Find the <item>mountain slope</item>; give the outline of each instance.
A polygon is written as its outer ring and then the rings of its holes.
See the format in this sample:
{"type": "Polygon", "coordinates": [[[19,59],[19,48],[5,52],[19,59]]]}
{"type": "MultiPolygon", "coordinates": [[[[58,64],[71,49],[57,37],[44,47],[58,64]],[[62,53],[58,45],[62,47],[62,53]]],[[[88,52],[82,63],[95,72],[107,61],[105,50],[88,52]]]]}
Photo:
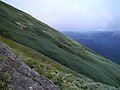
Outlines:
{"type": "Polygon", "coordinates": [[[120,85],[120,66],[112,62],[97,54],[85,47],[70,39],[63,35],[59,32],[55,30],[47,25],[37,20],[31,16],[8,5],[0,1],[0,35],[3,37],[8,38],[18,43],[26,46],[32,49],[57,62],[63,65],[76,72],[84,75],[94,80],[95,81],[104,83],[108,85],[119,87],[120,85]]]}
{"type": "Polygon", "coordinates": [[[22,62],[19,57],[18,57],[12,52],[11,48],[10,48],[1,42],[0,43],[0,58],[1,56],[0,61],[1,59],[0,66],[0,90],[7,90],[8,87],[11,90],[32,90],[30,89],[35,90],[58,90],[56,86],[50,81],[48,79],[44,78],[43,77],[38,75],[38,73],[37,73],[22,62]]]}
{"type": "Polygon", "coordinates": [[[120,46],[119,48],[120,44],[120,31],[93,31],[89,32],[62,32],[72,38],[81,44],[86,46],[96,52],[103,56],[106,56],[104,57],[108,58],[114,62],[120,64],[120,46]]]}
{"type": "MultiPolygon", "coordinates": [[[[55,83],[61,90],[79,90],[94,89],[92,90],[98,89],[98,90],[102,88],[104,90],[111,89],[116,90],[120,90],[114,87],[109,86],[102,83],[96,82],[88,78],[83,75],[76,73],[73,71],[55,62],[49,58],[27,47],[19,44],[13,41],[3,37],[0,37],[0,41],[2,41],[2,43],[1,48],[8,48],[9,52],[13,53],[15,54],[11,54],[17,57],[19,59],[15,60],[14,66],[18,65],[19,64],[15,63],[20,61],[17,61],[21,59],[24,63],[28,65],[29,67],[24,66],[26,67],[23,68],[30,68],[36,71],[41,75],[49,79],[55,83]],[[5,43],[6,45],[2,44],[5,43]],[[6,46],[7,45],[9,46],[6,46]]],[[[12,87],[8,87],[11,85],[14,86],[12,90],[14,90],[14,88],[19,88],[16,90],[19,90],[20,87],[19,86],[23,85],[19,83],[20,84],[15,85],[12,83],[10,82],[13,80],[11,76],[12,72],[9,73],[7,72],[11,71],[6,67],[7,71],[4,72],[0,71],[0,89],[2,89],[6,90],[6,88],[10,88],[9,89],[12,87]]],[[[0,70],[2,70],[4,66],[2,63],[6,62],[5,58],[8,58],[6,57],[1,57],[0,59],[0,70]]],[[[20,78],[26,82],[27,83],[23,86],[28,89],[31,85],[30,83],[25,80],[21,78],[23,78],[24,77],[20,78]]],[[[23,69],[18,73],[22,73],[27,75],[28,77],[30,73],[26,73],[29,72],[23,69]]],[[[42,87],[46,86],[44,84],[46,83],[41,83],[44,86],[42,87]]],[[[28,78],[32,79],[34,78],[30,77],[28,78]]],[[[50,87],[48,87],[48,90],[50,90],[50,87]]],[[[13,82],[16,82],[16,79],[14,79],[15,81],[13,82]]],[[[0,49],[1,52],[2,50],[3,49],[0,49]]],[[[14,70],[13,72],[16,73],[14,70]]],[[[17,75],[12,74],[15,76],[17,75]]],[[[6,65],[9,66],[9,65],[10,64],[6,65]]],[[[35,75],[33,74],[32,74],[33,76],[35,75]]],[[[17,78],[20,79],[19,77],[17,78]]],[[[14,68],[13,66],[12,68],[14,68]]],[[[18,68],[20,68],[19,66],[18,68]]]]}

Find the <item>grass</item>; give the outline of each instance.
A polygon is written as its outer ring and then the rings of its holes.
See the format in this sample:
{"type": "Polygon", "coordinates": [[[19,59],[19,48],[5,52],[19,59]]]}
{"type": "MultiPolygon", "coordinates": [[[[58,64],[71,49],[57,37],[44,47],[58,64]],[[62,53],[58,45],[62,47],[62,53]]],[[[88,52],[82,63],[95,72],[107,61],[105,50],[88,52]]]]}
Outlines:
{"type": "Polygon", "coordinates": [[[3,61],[8,60],[8,58],[2,55],[0,55],[0,62],[3,61]]]}
{"type": "Polygon", "coordinates": [[[9,90],[9,87],[8,86],[11,79],[11,76],[7,73],[3,73],[5,74],[1,74],[0,77],[0,90],[9,90]]]}
{"type": "MultiPolygon", "coordinates": [[[[23,50],[23,48],[16,45],[17,46],[15,46],[9,42],[9,46],[10,46],[15,49],[18,49],[18,53],[20,52],[22,54],[22,58],[24,56],[29,59],[23,59],[25,63],[29,65],[31,68],[35,68],[35,70],[47,77],[52,79],[52,81],[54,77],[52,77],[54,73],[59,72],[61,73],[61,71],[65,73],[66,75],[67,70],[70,69],[75,72],[86,76],[89,78],[93,79],[94,81],[117,87],[120,87],[120,66],[101,56],[95,53],[87,48],[83,46],[63,35],[59,32],[45,24],[37,20],[29,15],[10,6],[0,1],[0,11],[3,13],[0,13],[0,35],[3,37],[8,38],[22,45],[26,46],[23,50]],[[42,67],[43,65],[43,69],[49,71],[47,72],[41,69],[35,67],[42,67]],[[26,48],[28,48],[29,46],[30,51],[27,52],[26,48]],[[20,23],[21,25],[17,25],[16,21],[20,23]],[[67,67],[68,69],[64,71],[64,67],[67,67]],[[51,72],[51,75],[49,75],[49,72],[51,72]],[[55,72],[52,74],[53,70],[55,72]],[[41,63],[46,63],[47,64],[43,64],[41,63]],[[50,71],[48,68],[50,68],[51,67],[50,71]],[[24,25],[24,27],[20,26],[24,25]],[[14,47],[11,46],[13,45],[14,47]]],[[[57,81],[61,83],[61,79],[57,78],[58,79],[57,81]]],[[[57,83],[55,80],[54,82],[57,83]]],[[[65,76],[64,73],[63,76],[65,76]]]]}
{"type": "MultiPolygon", "coordinates": [[[[62,90],[84,90],[85,88],[90,89],[90,88],[94,90],[94,89],[98,88],[98,89],[102,88],[107,89],[105,88],[114,89],[118,90],[114,87],[111,87],[103,84],[101,83],[94,82],[94,81],[88,78],[83,75],[77,74],[77,75],[71,70],[66,67],[63,66],[47,57],[39,53],[34,50],[22,45],[15,42],[11,40],[0,36],[0,41],[1,41],[7,45],[11,48],[10,50],[15,53],[18,57],[20,57],[22,61],[24,61],[30,68],[35,70],[36,71],[41,75],[51,80],[62,90]]],[[[8,83],[3,83],[1,87],[5,87],[7,84],[8,83]]],[[[5,90],[7,90],[6,88],[5,90]]]]}

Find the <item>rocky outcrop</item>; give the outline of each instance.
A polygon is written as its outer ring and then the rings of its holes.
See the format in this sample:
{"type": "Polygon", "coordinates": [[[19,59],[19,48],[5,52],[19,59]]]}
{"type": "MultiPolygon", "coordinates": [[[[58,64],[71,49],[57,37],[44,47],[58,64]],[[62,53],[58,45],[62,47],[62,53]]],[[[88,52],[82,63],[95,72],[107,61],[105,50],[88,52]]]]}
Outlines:
{"type": "Polygon", "coordinates": [[[0,61],[0,78],[3,75],[7,74],[5,73],[9,74],[10,79],[8,83],[8,88],[12,90],[58,90],[58,88],[52,83],[53,82],[41,76],[36,72],[30,68],[25,64],[24,65],[24,61],[23,63],[20,58],[15,55],[12,51],[11,48],[10,48],[2,43],[1,41],[0,43],[0,55],[1,59],[3,56],[5,60],[0,61]]]}

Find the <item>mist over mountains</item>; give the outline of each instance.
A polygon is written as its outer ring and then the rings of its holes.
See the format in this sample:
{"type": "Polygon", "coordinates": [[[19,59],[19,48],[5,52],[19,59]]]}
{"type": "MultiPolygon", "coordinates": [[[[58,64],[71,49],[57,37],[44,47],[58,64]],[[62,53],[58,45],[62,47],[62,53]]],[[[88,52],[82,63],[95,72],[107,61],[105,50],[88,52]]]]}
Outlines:
{"type": "Polygon", "coordinates": [[[98,31],[82,32],[73,32],[75,31],[68,32],[70,31],[62,32],[66,35],[67,35],[75,40],[81,44],[86,46],[87,47],[100,54],[101,55],[102,55],[107,58],[108,58],[117,63],[120,64],[120,31],[118,30],[116,31],[98,31]]]}
{"type": "MultiPolygon", "coordinates": [[[[65,35],[51,27],[41,21],[40,21],[28,14],[5,3],[1,1],[0,2],[0,90],[120,90],[120,65],[113,62],[106,58],[105,58],[99,54],[80,44],[74,40],[69,38],[65,35]]],[[[106,39],[100,39],[101,36],[98,32],[94,38],[102,42],[106,41],[106,42],[110,41],[105,37],[109,37],[110,34],[101,35],[106,39]],[[97,39],[95,38],[98,37],[97,39]]],[[[115,37],[119,36],[118,33],[114,33],[113,36],[115,37]]],[[[83,34],[82,34],[83,38],[83,39],[87,36],[83,34]]],[[[110,38],[112,42],[114,38],[110,38]]],[[[89,37],[93,34],[88,34],[89,37]]],[[[92,40],[90,37],[90,41],[92,40]]],[[[118,45],[120,44],[115,44],[118,45]]]]}

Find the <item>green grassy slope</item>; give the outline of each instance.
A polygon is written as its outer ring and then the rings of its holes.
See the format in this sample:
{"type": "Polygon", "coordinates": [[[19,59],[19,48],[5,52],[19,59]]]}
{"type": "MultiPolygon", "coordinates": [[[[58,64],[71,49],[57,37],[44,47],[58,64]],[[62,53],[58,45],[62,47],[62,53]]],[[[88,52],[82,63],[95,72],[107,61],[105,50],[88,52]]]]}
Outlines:
{"type": "Polygon", "coordinates": [[[97,54],[93,52],[87,48],[83,46],[68,38],[52,28],[45,24],[37,20],[31,16],[10,6],[0,1],[0,36],[8,38],[16,42],[26,46],[33,49],[38,52],[51,59],[69,68],[94,80],[98,82],[100,82],[113,86],[119,87],[120,85],[120,66],[112,62],[97,54]]]}
{"type": "MultiPolygon", "coordinates": [[[[17,43],[11,40],[0,36],[0,43],[2,40],[2,42],[8,46],[9,46],[9,49],[23,61],[32,69],[33,69],[39,73],[41,75],[51,80],[62,90],[101,90],[99,89],[105,90],[109,89],[114,90],[119,90],[119,88],[112,87],[104,84],[102,83],[96,82],[93,80],[88,78],[83,75],[76,73],[73,71],[64,66],[61,65],[47,57],[37,52],[36,51],[25,46],[17,43]]],[[[9,79],[11,77],[7,75],[10,75],[6,73],[4,75],[0,76],[0,90],[7,90],[9,89],[8,84],[10,83],[9,79]]],[[[3,61],[7,60],[7,58],[2,56],[0,56],[0,62],[3,61]]]]}

